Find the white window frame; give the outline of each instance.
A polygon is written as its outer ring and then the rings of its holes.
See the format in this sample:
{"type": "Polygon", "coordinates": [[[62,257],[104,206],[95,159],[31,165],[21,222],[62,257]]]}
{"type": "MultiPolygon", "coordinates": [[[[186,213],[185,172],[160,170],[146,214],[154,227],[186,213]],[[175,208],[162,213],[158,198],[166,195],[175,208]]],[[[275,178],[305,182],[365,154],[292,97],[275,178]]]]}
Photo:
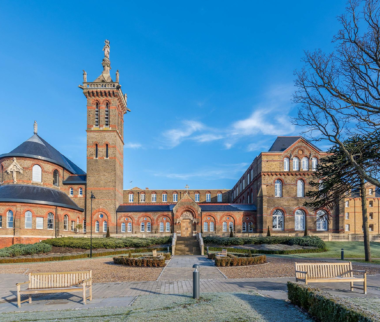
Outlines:
{"type": "Polygon", "coordinates": [[[173,202],[177,202],[178,200],[178,195],[179,194],[175,193],[173,195],[173,202]]]}
{"type": "Polygon", "coordinates": [[[346,212],[345,215],[345,219],[348,220],[349,218],[349,212],[346,212]]]}
{"type": "Polygon", "coordinates": [[[276,231],[283,231],[284,229],[284,213],[280,210],[278,209],[277,208],[273,214],[272,223],[272,229],[276,231]]]}
{"type": "Polygon", "coordinates": [[[284,158],[284,171],[289,171],[290,169],[290,159],[288,158],[284,158]]]}
{"type": "Polygon", "coordinates": [[[345,227],[345,231],[350,231],[350,224],[346,224],[345,227]]]}
{"type": "Polygon", "coordinates": [[[68,231],[69,221],[68,215],[64,215],[64,224],[63,222],[64,226],[64,231],[68,231]]]}
{"type": "Polygon", "coordinates": [[[205,220],[203,227],[203,232],[208,232],[208,224],[205,220]]]}
{"type": "Polygon", "coordinates": [[[124,221],[121,225],[121,232],[124,233],[126,232],[126,226],[124,221]]]}
{"type": "Polygon", "coordinates": [[[214,223],[212,220],[210,223],[210,232],[214,232],[214,223]]]}
{"type": "Polygon", "coordinates": [[[275,197],[282,197],[282,189],[283,191],[282,185],[282,181],[279,179],[278,178],[275,182],[275,197]]]}
{"type": "Polygon", "coordinates": [[[167,202],[167,194],[162,194],[162,202],[167,202]]]}
{"type": "Polygon", "coordinates": [[[369,201],[369,207],[372,208],[373,206],[373,201],[369,201]]]}
{"type": "Polygon", "coordinates": [[[195,202],[199,202],[200,198],[200,194],[198,193],[196,193],[195,196],[195,202]]]}
{"type": "Polygon", "coordinates": [[[170,226],[170,222],[166,222],[165,227],[166,225],[166,232],[171,232],[170,226]]]}
{"type": "Polygon", "coordinates": [[[107,231],[107,227],[108,227],[106,219],[104,222],[103,220],[103,232],[106,233],[107,231]]]}
{"type": "Polygon", "coordinates": [[[222,195],[223,194],[219,193],[217,195],[217,202],[222,202],[222,195]]]}
{"type": "Polygon", "coordinates": [[[350,201],[346,200],[345,205],[345,207],[349,207],[349,202],[350,201]]]}
{"type": "Polygon", "coordinates": [[[44,218],[42,217],[36,217],[36,229],[39,229],[40,230],[44,228],[44,218]]]}
{"type": "Polygon", "coordinates": [[[73,219],[71,222],[70,228],[71,226],[71,231],[74,231],[75,229],[75,222],[73,219]]]}
{"type": "Polygon", "coordinates": [[[369,195],[372,195],[373,193],[373,189],[371,187],[369,190],[369,195]]]}
{"type": "Polygon", "coordinates": [[[232,228],[232,232],[234,232],[234,223],[233,222],[229,222],[228,229],[230,230],[227,232],[231,232],[231,228],[232,228]]]}
{"type": "Polygon", "coordinates": [[[326,217],[327,215],[325,211],[321,210],[320,209],[317,213],[317,218],[316,225],[317,231],[328,231],[328,221],[326,217]],[[321,223],[322,221],[322,225],[321,223]]]}
{"type": "Polygon", "coordinates": [[[129,203],[133,203],[134,201],[134,194],[133,193],[129,193],[129,203]]]}
{"type": "Polygon", "coordinates": [[[242,232],[247,232],[247,223],[245,222],[243,222],[242,228],[242,232]]]}
{"type": "Polygon", "coordinates": [[[162,222],[160,222],[160,227],[159,228],[161,233],[164,232],[164,223],[162,222]]]}
{"type": "Polygon", "coordinates": [[[49,230],[53,230],[54,228],[54,215],[53,213],[49,213],[48,215],[47,222],[47,229],[49,230]]]}
{"type": "Polygon", "coordinates": [[[293,171],[299,171],[300,169],[300,162],[298,157],[294,157],[293,160],[293,171]]]}
{"type": "Polygon", "coordinates": [[[223,222],[223,227],[222,225],[223,232],[227,232],[227,222],[223,222]]]}
{"type": "Polygon", "coordinates": [[[313,157],[312,160],[312,171],[316,171],[317,170],[318,160],[317,158],[313,157]]]}
{"type": "Polygon", "coordinates": [[[127,225],[127,232],[132,232],[132,222],[128,222],[127,225]]]}
{"type": "Polygon", "coordinates": [[[151,232],[151,223],[148,221],[146,224],[146,232],[151,232]]]}
{"type": "Polygon", "coordinates": [[[80,187],[79,190],[79,196],[82,197],[83,195],[83,188],[80,187]]]}
{"type": "Polygon", "coordinates": [[[297,179],[297,197],[302,198],[306,197],[305,196],[305,182],[303,180],[299,179],[298,181],[297,179]]]}
{"type": "Polygon", "coordinates": [[[305,225],[306,215],[304,211],[300,209],[297,209],[295,213],[295,230],[298,231],[304,231],[305,229],[305,225]]]}
{"type": "Polygon", "coordinates": [[[151,200],[152,202],[156,202],[156,194],[152,194],[151,196],[151,200]]]}
{"type": "Polygon", "coordinates": [[[211,195],[212,194],[208,193],[206,195],[206,202],[211,202],[211,195]]]}
{"type": "Polygon", "coordinates": [[[309,171],[309,159],[307,157],[303,157],[302,160],[302,170],[305,171],[309,171]]]}
{"type": "Polygon", "coordinates": [[[253,232],[253,222],[249,222],[248,225],[248,230],[249,232],[253,232]]]}
{"type": "Polygon", "coordinates": [[[34,165],[32,169],[32,182],[41,183],[42,183],[42,170],[41,166],[37,165],[34,165]]]}
{"type": "Polygon", "coordinates": [[[145,193],[141,193],[140,196],[140,202],[145,202],[145,193]]]}
{"type": "Polygon", "coordinates": [[[28,210],[28,211],[25,212],[25,229],[32,229],[33,223],[33,217],[32,212],[28,210]]]}
{"type": "Polygon", "coordinates": [[[71,187],[69,190],[69,195],[72,196],[73,196],[74,192],[73,188],[71,187]]]}
{"type": "Polygon", "coordinates": [[[95,224],[95,232],[97,232],[98,234],[100,226],[99,225],[99,221],[96,221],[95,224]]]}

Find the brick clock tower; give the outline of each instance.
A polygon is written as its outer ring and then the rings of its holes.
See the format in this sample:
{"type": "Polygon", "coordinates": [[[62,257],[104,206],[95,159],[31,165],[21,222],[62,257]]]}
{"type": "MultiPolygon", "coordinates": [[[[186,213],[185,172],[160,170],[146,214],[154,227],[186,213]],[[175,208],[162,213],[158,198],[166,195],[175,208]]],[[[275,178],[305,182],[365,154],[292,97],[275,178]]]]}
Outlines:
{"type": "Polygon", "coordinates": [[[116,72],[116,81],[112,80],[110,73],[111,66],[109,57],[110,51],[110,42],[106,39],[104,49],[104,57],[102,62],[103,70],[102,74],[93,82],[87,82],[87,74],[84,70],[83,77],[83,85],[78,86],[82,89],[87,101],[87,177],[86,192],[85,196],[86,200],[86,228],[88,234],[91,227],[91,191],[95,197],[92,202],[93,230],[94,233],[105,234],[108,227],[111,233],[116,233],[116,211],[118,207],[123,201],[123,178],[124,114],[130,111],[127,107],[127,95],[122,92],[119,82],[119,71],[116,72]]]}

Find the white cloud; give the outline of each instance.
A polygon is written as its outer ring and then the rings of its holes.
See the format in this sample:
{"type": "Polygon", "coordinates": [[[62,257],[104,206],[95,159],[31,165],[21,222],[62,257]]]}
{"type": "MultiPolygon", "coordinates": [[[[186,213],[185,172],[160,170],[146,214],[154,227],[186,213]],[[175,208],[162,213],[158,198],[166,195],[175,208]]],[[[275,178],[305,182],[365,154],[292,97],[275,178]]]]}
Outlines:
{"type": "Polygon", "coordinates": [[[225,137],[222,135],[218,135],[210,133],[204,133],[206,134],[202,134],[193,138],[192,139],[198,142],[202,142],[201,143],[205,142],[209,142],[222,139],[225,137]]]}
{"type": "Polygon", "coordinates": [[[202,130],[205,126],[201,123],[196,121],[184,121],[182,122],[184,126],[179,129],[172,129],[167,131],[163,133],[163,135],[165,139],[165,144],[170,147],[174,147],[178,145],[184,140],[188,138],[195,132],[202,130]]]}
{"type": "Polygon", "coordinates": [[[125,144],[125,148],[137,149],[142,147],[143,146],[139,143],[132,143],[130,142],[125,144]]]}

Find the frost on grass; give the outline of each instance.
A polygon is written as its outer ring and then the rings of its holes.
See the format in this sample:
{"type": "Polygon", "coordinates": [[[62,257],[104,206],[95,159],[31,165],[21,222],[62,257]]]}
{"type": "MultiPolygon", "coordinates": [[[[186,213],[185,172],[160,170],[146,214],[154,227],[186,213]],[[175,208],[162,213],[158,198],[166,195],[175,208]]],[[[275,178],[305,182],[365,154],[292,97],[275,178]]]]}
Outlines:
{"type": "Polygon", "coordinates": [[[0,315],[0,321],[119,321],[149,322],[152,321],[159,322],[163,321],[167,322],[198,321],[264,321],[273,322],[290,321],[294,322],[313,321],[290,304],[281,300],[277,300],[263,297],[255,293],[250,293],[211,293],[203,294],[199,300],[194,300],[190,295],[155,295],[139,296],[132,306],[123,308],[84,309],[84,310],[17,313],[0,315]]]}

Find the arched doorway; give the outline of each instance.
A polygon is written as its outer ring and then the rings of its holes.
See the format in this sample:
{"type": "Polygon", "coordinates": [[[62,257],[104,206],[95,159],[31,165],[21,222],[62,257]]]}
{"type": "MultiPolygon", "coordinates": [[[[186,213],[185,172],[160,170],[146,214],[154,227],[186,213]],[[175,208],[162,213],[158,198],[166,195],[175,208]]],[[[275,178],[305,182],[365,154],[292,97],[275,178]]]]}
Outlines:
{"type": "Polygon", "coordinates": [[[181,231],[181,237],[189,237],[193,236],[193,228],[194,218],[191,212],[187,211],[186,211],[181,215],[180,219],[181,231]]]}

